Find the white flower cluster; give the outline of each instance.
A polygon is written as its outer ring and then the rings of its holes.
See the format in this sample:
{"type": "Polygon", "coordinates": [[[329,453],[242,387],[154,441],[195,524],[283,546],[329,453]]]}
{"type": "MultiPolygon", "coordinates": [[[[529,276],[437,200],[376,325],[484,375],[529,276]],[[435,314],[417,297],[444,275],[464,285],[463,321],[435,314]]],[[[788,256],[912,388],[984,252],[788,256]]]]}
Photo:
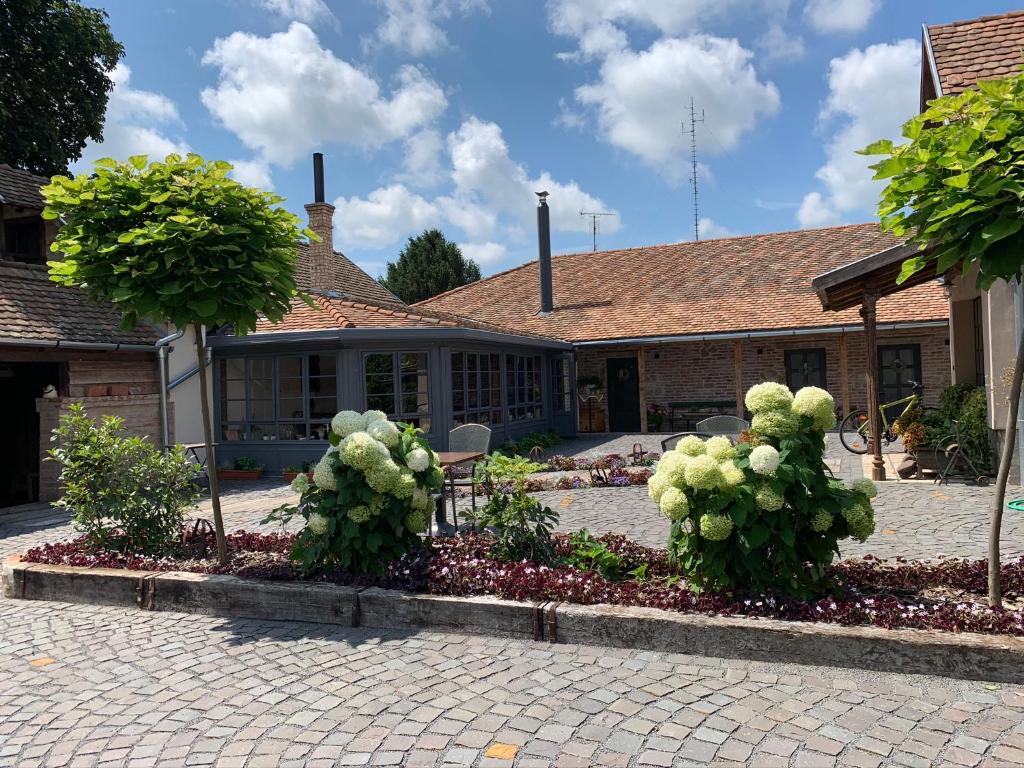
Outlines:
{"type": "MultiPolygon", "coordinates": [[[[403,440],[402,431],[383,412],[374,410],[362,413],[341,410],[332,420],[331,427],[338,445],[332,445],[314,467],[312,477],[312,488],[336,492],[347,468],[355,469],[363,475],[367,485],[376,493],[370,502],[339,512],[355,523],[365,523],[383,511],[389,497],[407,501],[410,511],[405,520],[406,527],[414,531],[424,530],[433,503],[427,488],[438,486],[441,476],[436,454],[418,441],[403,440]]],[[[325,535],[328,529],[328,519],[318,511],[308,516],[307,528],[316,535],[325,535]]],[[[311,487],[297,478],[295,489],[304,492],[311,487]]]]}

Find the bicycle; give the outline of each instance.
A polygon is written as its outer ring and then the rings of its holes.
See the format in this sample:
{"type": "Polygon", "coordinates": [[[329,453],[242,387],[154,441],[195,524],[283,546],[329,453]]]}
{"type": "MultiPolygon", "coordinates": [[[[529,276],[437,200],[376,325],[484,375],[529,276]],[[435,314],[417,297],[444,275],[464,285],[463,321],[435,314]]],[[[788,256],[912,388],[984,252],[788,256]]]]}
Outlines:
{"type": "MultiPolygon", "coordinates": [[[[840,441],[845,448],[854,454],[866,454],[871,446],[870,420],[868,410],[859,409],[850,412],[842,421],[840,427],[840,441]]],[[[923,385],[914,381],[907,381],[913,388],[910,396],[879,405],[881,424],[883,429],[881,439],[887,445],[898,439],[892,430],[892,424],[889,420],[887,413],[889,409],[905,405],[899,416],[904,416],[910,411],[921,406],[925,412],[937,411],[932,407],[922,405],[923,385]]]]}

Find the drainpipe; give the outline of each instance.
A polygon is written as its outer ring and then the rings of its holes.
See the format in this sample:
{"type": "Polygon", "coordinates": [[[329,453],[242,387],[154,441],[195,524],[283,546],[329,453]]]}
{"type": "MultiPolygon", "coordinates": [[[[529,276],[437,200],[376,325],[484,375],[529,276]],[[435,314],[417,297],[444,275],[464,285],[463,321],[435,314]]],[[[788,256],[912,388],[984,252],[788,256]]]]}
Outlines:
{"type": "Polygon", "coordinates": [[[170,447],[170,428],[168,398],[168,380],[169,376],[168,363],[169,345],[184,336],[184,330],[179,329],[174,333],[160,339],[154,345],[157,349],[160,387],[159,385],[161,427],[162,435],[162,444],[165,451],[170,447]]]}
{"type": "MultiPolygon", "coordinates": [[[[1015,339],[1017,343],[1017,349],[1019,349],[1021,336],[1024,335],[1024,284],[1019,276],[1016,282],[1016,289],[1014,293],[1015,325],[1015,339]]],[[[1024,409],[1018,409],[1017,436],[1017,448],[1018,485],[1024,485],[1024,409]]],[[[1003,450],[1010,450],[1011,446],[1005,446],[1003,450]]]]}

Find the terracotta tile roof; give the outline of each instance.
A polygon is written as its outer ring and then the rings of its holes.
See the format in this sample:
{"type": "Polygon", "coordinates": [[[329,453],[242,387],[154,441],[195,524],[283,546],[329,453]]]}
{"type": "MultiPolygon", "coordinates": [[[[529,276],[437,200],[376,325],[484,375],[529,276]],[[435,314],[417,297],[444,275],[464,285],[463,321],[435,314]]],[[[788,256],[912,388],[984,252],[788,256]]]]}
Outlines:
{"type": "Polygon", "coordinates": [[[4,164],[0,164],[0,203],[42,210],[45,206],[39,187],[50,183],[50,179],[4,164]]]}
{"type": "Polygon", "coordinates": [[[942,91],[946,95],[960,92],[981,80],[994,79],[1021,73],[1024,62],[1024,11],[1015,11],[1005,14],[927,26],[927,30],[942,91]]]}
{"type": "Polygon", "coordinates": [[[153,326],[141,325],[131,332],[118,330],[121,314],[110,305],[102,305],[92,302],[79,290],[58,285],[49,280],[46,266],[3,262],[0,266],[0,338],[18,339],[46,343],[57,341],[76,342],[138,344],[153,344],[161,335],[153,326]]]}
{"type": "MultiPolygon", "coordinates": [[[[532,262],[413,305],[419,311],[447,311],[476,320],[576,342],[597,340],[833,326],[860,323],[856,310],[824,313],[810,283],[816,275],[895,245],[897,241],[873,223],[848,226],[757,235],[553,257],[554,310],[546,316],[538,316],[539,292],[537,263],[532,262]]],[[[947,319],[949,310],[941,287],[927,283],[878,302],[879,323],[947,319]]]]}
{"type": "Polygon", "coordinates": [[[258,324],[255,333],[273,333],[350,328],[404,328],[438,326],[456,327],[457,323],[417,313],[406,307],[395,305],[390,307],[342,298],[314,295],[312,307],[299,299],[293,300],[291,312],[280,322],[275,324],[262,319],[258,324]]]}
{"type": "MultiPolygon", "coordinates": [[[[341,294],[357,299],[368,301],[402,304],[401,300],[388,290],[340,252],[335,251],[337,280],[334,290],[341,294]]],[[[302,289],[312,290],[309,280],[309,263],[306,252],[307,248],[306,244],[300,244],[298,265],[296,271],[296,280],[302,289]]]]}

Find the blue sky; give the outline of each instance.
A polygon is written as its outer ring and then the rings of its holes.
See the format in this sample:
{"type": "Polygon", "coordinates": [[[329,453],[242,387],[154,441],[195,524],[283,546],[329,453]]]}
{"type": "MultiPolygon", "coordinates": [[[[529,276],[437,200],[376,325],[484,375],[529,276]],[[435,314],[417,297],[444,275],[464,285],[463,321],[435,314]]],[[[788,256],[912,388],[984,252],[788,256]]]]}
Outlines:
{"type": "Polygon", "coordinates": [[[335,246],[376,276],[410,236],[436,225],[480,262],[484,275],[530,260],[536,254],[533,190],[549,190],[555,252],[590,250],[589,220],[579,216],[580,209],[616,212],[602,221],[599,249],[693,239],[688,140],[680,131],[692,97],[705,119],[697,128],[702,238],[870,220],[878,188],[853,150],[881,136],[897,136],[899,125],[917,110],[921,25],[1012,10],[1013,3],[940,0],[315,0],[87,0],[108,12],[114,33],[126,46],[101,145],[88,147],[79,169],[98,157],[186,150],[235,162],[240,180],[274,189],[297,214],[312,197],[311,152],[325,152],[327,197],[337,205],[335,246]]]}

